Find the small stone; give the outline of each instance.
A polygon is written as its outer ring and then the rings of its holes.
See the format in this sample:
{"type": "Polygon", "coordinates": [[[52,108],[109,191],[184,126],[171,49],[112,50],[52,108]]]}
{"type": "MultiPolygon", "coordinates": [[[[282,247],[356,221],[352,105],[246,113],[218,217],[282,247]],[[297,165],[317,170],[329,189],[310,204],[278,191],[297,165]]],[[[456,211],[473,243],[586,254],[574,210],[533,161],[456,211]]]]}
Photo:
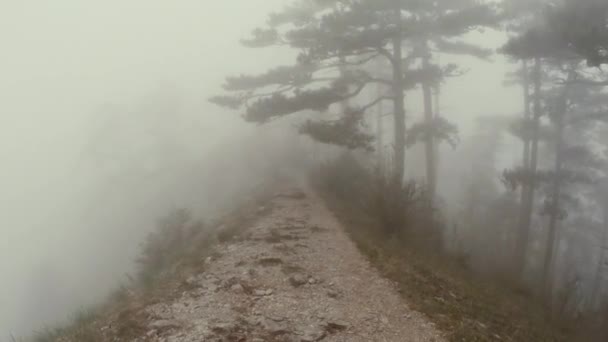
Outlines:
{"type": "Polygon", "coordinates": [[[286,328],[281,324],[271,319],[262,319],[261,324],[263,328],[271,334],[274,335],[279,335],[283,334],[287,332],[286,328]]]}
{"type": "Polygon", "coordinates": [[[269,316],[267,317],[276,322],[281,322],[285,321],[285,318],[284,317],[276,316],[269,316]]]}
{"type": "Polygon", "coordinates": [[[268,290],[261,289],[257,289],[253,291],[254,296],[259,297],[271,296],[274,292],[272,289],[266,289],[268,290]]]}
{"type": "Polygon", "coordinates": [[[303,276],[305,275],[297,274],[296,274],[289,277],[289,281],[292,286],[297,287],[301,286],[307,283],[308,281],[307,277],[303,276]]]}
{"type": "Polygon", "coordinates": [[[324,331],[322,327],[310,327],[303,331],[299,341],[304,342],[313,342],[320,341],[326,336],[326,332],[324,331]]]}
{"type": "Polygon", "coordinates": [[[242,285],[239,283],[232,285],[231,288],[230,288],[232,292],[239,293],[244,293],[244,289],[242,285]]]}
{"type": "Polygon", "coordinates": [[[327,292],[328,297],[333,298],[335,299],[339,297],[339,295],[340,295],[338,291],[334,289],[329,289],[327,292]]]}
{"type": "Polygon", "coordinates": [[[198,277],[192,276],[185,280],[185,283],[190,286],[194,286],[199,285],[198,277]]]}
{"type": "Polygon", "coordinates": [[[158,320],[153,322],[148,326],[156,330],[164,330],[177,329],[181,327],[182,326],[178,323],[174,321],[168,320],[158,320]]]}
{"type": "Polygon", "coordinates": [[[325,325],[325,329],[327,332],[332,334],[337,332],[346,330],[348,328],[348,324],[346,322],[336,321],[330,321],[332,322],[327,322],[325,325]]]}
{"type": "Polygon", "coordinates": [[[227,333],[233,330],[234,326],[232,324],[226,323],[219,323],[212,326],[211,330],[216,333],[220,333],[222,334],[227,333]]]}
{"type": "Polygon", "coordinates": [[[317,283],[317,280],[315,278],[311,277],[308,279],[308,283],[311,285],[313,285],[317,283]]]}

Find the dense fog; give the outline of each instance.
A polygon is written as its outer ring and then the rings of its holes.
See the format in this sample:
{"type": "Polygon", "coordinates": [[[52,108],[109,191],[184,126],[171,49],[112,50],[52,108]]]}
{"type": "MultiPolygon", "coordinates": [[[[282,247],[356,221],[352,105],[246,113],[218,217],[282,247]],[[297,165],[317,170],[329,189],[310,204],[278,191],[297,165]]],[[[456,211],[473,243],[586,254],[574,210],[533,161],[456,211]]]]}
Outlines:
{"type": "Polygon", "coordinates": [[[157,219],[172,209],[185,207],[202,216],[226,202],[230,195],[257,181],[246,179],[264,166],[245,168],[243,151],[259,140],[252,127],[241,122],[237,116],[207,104],[206,98],[219,86],[225,73],[240,68],[252,70],[280,59],[277,53],[259,53],[256,58],[240,59],[246,50],[238,44],[238,39],[282,1],[202,1],[108,1],[96,4],[68,0],[55,3],[5,1],[0,4],[0,34],[3,45],[1,58],[0,153],[2,157],[0,267],[2,279],[0,290],[0,333],[2,341],[11,332],[20,334],[49,325],[98,299],[125,279],[138,252],[138,245],[157,219]]]}
{"type": "MultiPolygon", "coordinates": [[[[0,1],[0,165],[0,339],[26,335],[62,321],[79,309],[99,301],[113,289],[128,280],[141,243],[160,217],[174,209],[186,208],[202,220],[216,216],[261,183],[272,180],[278,173],[304,175],[313,141],[297,134],[296,119],[277,120],[263,125],[245,123],[237,112],[209,103],[208,98],[221,93],[226,76],[261,73],[280,65],[292,65],[297,52],[289,48],[249,49],[239,42],[266,21],[267,15],[284,7],[285,0],[109,0],[98,2],[64,0],[52,2],[0,1]]],[[[437,181],[438,204],[447,222],[446,245],[456,250],[471,231],[457,232],[468,193],[465,185],[476,179],[471,169],[484,163],[481,148],[488,140],[479,136],[480,118],[514,118],[522,112],[521,89],[505,82],[506,75],[518,69],[518,64],[500,52],[485,58],[444,54],[437,63],[457,63],[463,74],[449,79],[442,85],[440,109],[458,128],[458,145],[441,144],[437,181]]],[[[521,142],[504,132],[492,164],[492,186],[509,193],[500,181],[501,173],[521,160],[521,142]]],[[[471,30],[462,38],[497,53],[512,34],[498,27],[471,30]]],[[[423,146],[409,148],[405,169],[406,178],[425,182],[423,146]]],[[[421,89],[407,91],[405,105],[408,117],[421,118],[424,110],[421,89]]],[[[394,150],[388,134],[381,147],[386,155],[394,150]]],[[[481,237],[466,248],[467,252],[489,242],[481,237]]],[[[366,104],[357,99],[350,103],[366,104]]]]}

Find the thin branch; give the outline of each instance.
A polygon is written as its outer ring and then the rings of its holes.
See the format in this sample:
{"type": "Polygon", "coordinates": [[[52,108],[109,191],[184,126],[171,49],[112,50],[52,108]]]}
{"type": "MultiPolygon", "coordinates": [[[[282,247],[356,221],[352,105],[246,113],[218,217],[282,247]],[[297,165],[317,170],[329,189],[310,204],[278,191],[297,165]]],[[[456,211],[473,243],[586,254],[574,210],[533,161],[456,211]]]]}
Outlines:
{"type": "Polygon", "coordinates": [[[389,61],[393,66],[394,67],[396,67],[398,62],[396,61],[394,57],[387,49],[380,47],[381,48],[377,48],[378,53],[388,59],[389,61]]]}
{"type": "Polygon", "coordinates": [[[283,87],[274,91],[261,93],[257,94],[251,94],[244,97],[245,100],[249,100],[253,99],[281,94],[293,90],[297,88],[314,83],[323,82],[335,81],[341,78],[337,77],[326,77],[324,78],[317,78],[311,79],[307,82],[303,84],[291,84],[283,87]]]}
{"type": "Polygon", "coordinates": [[[383,101],[388,100],[392,100],[395,98],[387,96],[383,96],[381,97],[380,97],[368,104],[364,106],[359,108],[359,110],[364,112],[366,111],[370,108],[374,106],[383,101]]]}
{"type": "Polygon", "coordinates": [[[574,78],[573,80],[558,79],[556,83],[560,85],[571,84],[579,85],[598,86],[603,87],[608,86],[608,80],[600,81],[598,81],[590,79],[583,77],[579,74],[577,74],[574,78]]]}
{"type": "Polygon", "coordinates": [[[342,79],[339,77],[322,77],[318,78],[313,78],[308,81],[307,84],[321,82],[327,82],[336,81],[342,79]]]}
{"type": "Polygon", "coordinates": [[[252,94],[245,96],[244,97],[245,100],[249,100],[257,98],[271,96],[281,94],[292,90],[296,88],[294,85],[289,85],[271,92],[268,92],[256,94],[252,94]]]}
{"type": "Polygon", "coordinates": [[[353,92],[344,96],[342,100],[346,100],[359,95],[368,84],[368,82],[361,82],[361,83],[357,89],[353,92]]]}
{"type": "MultiPolygon", "coordinates": [[[[363,65],[380,56],[380,54],[373,54],[371,55],[366,57],[362,59],[355,61],[344,61],[320,66],[317,70],[317,71],[329,69],[339,68],[347,66],[359,66],[363,65]]],[[[337,56],[333,56],[329,58],[340,58],[337,56]]]]}
{"type": "Polygon", "coordinates": [[[563,80],[558,83],[563,84],[567,84],[565,83],[593,86],[605,87],[608,86],[608,80],[606,81],[598,81],[586,79],[576,79],[572,81],[567,81],[563,80]]]}
{"type": "Polygon", "coordinates": [[[392,82],[388,80],[377,78],[370,77],[368,80],[368,82],[372,83],[376,83],[388,86],[393,86],[393,82],[392,82]]]}

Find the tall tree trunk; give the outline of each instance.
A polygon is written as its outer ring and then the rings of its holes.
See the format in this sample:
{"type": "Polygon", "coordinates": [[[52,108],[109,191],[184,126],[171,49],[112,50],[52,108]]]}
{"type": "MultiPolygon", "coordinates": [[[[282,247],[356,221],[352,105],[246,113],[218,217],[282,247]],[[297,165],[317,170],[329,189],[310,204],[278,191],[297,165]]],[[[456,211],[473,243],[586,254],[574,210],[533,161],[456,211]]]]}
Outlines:
{"type": "MultiPolygon", "coordinates": [[[[599,261],[598,259],[597,267],[594,279],[592,294],[591,298],[594,304],[596,305],[602,301],[601,293],[602,281],[602,270],[605,265],[606,257],[606,250],[608,247],[608,200],[604,194],[605,189],[601,189],[602,193],[601,193],[603,204],[603,226],[601,239],[600,244],[599,261]]],[[[599,306],[594,307],[598,308],[599,306]]]]}
{"type": "MultiPolygon", "coordinates": [[[[346,63],[346,59],[345,55],[341,52],[340,51],[339,58],[339,68],[340,76],[344,78],[347,72],[346,63]]],[[[349,105],[349,101],[348,99],[344,99],[344,100],[340,102],[340,107],[341,115],[345,114],[346,110],[347,110],[349,105]]]]}
{"type": "MultiPolygon", "coordinates": [[[[393,49],[393,73],[394,105],[394,133],[395,137],[394,152],[394,181],[398,184],[403,184],[405,161],[405,149],[406,145],[405,136],[406,132],[405,111],[405,97],[403,83],[402,39],[401,34],[402,30],[400,29],[392,41],[393,49]]],[[[401,3],[396,3],[394,14],[396,27],[402,28],[402,24],[401,3]]]]}
{"type": "MultiPolygon", "coordinates": [[[[528,60],[522,60],[522,78],[523,100],[523,120],[524,124],[523,139],[523,157],[522,166],[524,171],[531,173],[531,159],[531,139],[529,130],[532,117],[531,108],[530,79],[528,60]]],[[[525,267],[525,249],[527,245],[527,233],[523,230],[526,223],[525,213],[528,207],[528,200],[530,193],[530,184],[523,182],[520,194],[520,211],[518,235],[515,248],[516,258],[517,261],[515,275],[520,278],[525,267]]]]}
{"type": "MultiPolygon", "coordinates": [[[[531,118],[530,103],[530,89],[529,69],[527,60],[523,60],[522,65],[522,82],[524,106],[524,115],[523,119],[524,125],[529,124],[531,118]]],[[[530,138],[527,134],[527,126],[524,127],[523,142],[523,158],[522,165],[524,170],[529,170],[530,166],[530,138]]],[[[521,203],[523,203],[525,199],[525,195],[528,187],[525,183],[521,190],[521,203]]]]}
{"type": "Polygon", "coordinates": [[[515,247],[515,262],[515,276],[523,280],[523,273],[525,269],[527,258],[527,253],[529,242],[529,235],[534,205],[538,159],[539,136],[540,130],[540,121],[542,113],[541,102],[542,80],[541,75],[542,59],[537,56],[534,63],[533,78],[534,88],[532,132],[530,151],[530,161],[528,171],[529,179],[525,193],[524,200],[521,204],[521,211],[519,220],[518,235],[515,247]]]}
{"type": "Polygon", "coordinates": [[[563,119],[557,119],[560,121],[557,125],[557,138],[556,147],[555,174],[552,186],[551,197],[551,205],[548,229],[548,235],[545,249],[544,262],[543,261],[542,289],[547,299],[550,301],[552,297],[552,269],[557,231],[557,225],[559,218],[559,214],[561,190],[561,183],[560,176],[562,169],[562,165],[563,127],[563,119]]]}
{"type": "Polygon", "coordinates": [[[554,252],[557,239],[557,225],[560,218],[560,202],[562,183],[561,177],[563,166],[563,155],[565,122],[565,117],[567,113],[569,83],[574,79],[574,72],[570,71],[568,78],[568,82],[564,87],[562,94],[558,100],[557,113],[555,120],[556,132],[554,178],[552,183],[551,196],[551,204],[547,240],[543,265],[542,288],[549,304],[552,300],[554,252]]]}
{"type": "Polygon", "coordinates": [[[548,234],[545,251],[543,266],[542,285],[542,289],[549,303],[551,302],[553,285],[552,276],[553,263],[556,240],[557,232],[557,224],[559,220],[561,189],[562,185],[561,176],[563,165],[563,156],[564,136],[565,125],[564,121],[567,109],[567,90],[568,86],[566,85],[559,101],[557,117],[555,119],[556,130],[555,157],[554,178],[552,183],[551,196],[551,206],[549,216],[548,234]]]}
{"type": "MultiPolygon", "coordinates": [[[[382,171],[384,167],[383,162],[384,164],[384,107],[382,101],[376,106],[376,150],[378,161],[378,165],[379,171],[382,171]]],[[[377,97],[382,97],[384,90],[382,85],[377,85],[377,97]]]]}
{"type": "MultiPolygon", "coordinates": [[[[432,132],[434,121],[432,85],[430,80],[425,80],[422,84],[424,108],[425,124],[428,130],[425,135],[426,174],[426,178],[429,196],[431,201],[432,201],[435,195],[436,189],[435,141],[432,132]]],[[[425,40],[423,43],[423,49],[422,66],[424,70],[428,70],[431,66],[430,59],[430,53],[428,50],[428,44],[425,40]]]]}
{"type": "MultiPolygon", "coordinates": [[[[441,160],[440,157],[440,144],[436,142],[434,145],[435,169],[435,192],[440,186],[440,179],[439,175],[440,165],[441,160]]],[[[434,115],[435,121],[442,117],[441,116],[440,105],[441,107],[441,85],[439,82],[435,85],[434,108],[435,112],[434,115]]]]}

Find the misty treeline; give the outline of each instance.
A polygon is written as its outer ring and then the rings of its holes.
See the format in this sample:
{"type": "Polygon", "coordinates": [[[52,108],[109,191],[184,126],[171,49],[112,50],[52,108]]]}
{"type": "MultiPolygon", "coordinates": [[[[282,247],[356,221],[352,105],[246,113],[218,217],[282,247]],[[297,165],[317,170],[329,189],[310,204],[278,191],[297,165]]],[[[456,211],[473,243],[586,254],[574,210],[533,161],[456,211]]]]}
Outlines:
{"type": "Polygon", "coordinates": [[[444,248],[465,257],[473,268],[511,281],[539,297],[556,313],[572,317],[602,309],[608,304],[608,184],[607,164],[608,124],[608,77],[601,68],[608,63],[608,2],[600,0],[515,0],[493,1],[459,0],[299,0],[270,15],[266,23],[241,42],[251,48],[292,49],[296,56],[292,65],[281,65],[260,74],[228,77],[223,86],[225,94],[210,99],[216,104],[242,112],[245,121],[266,124],[288,116],[300,122],[298,131],[322,143],[336,145],[366,156],[379,174],[389,175],[387,190],[411,186],[410,162],[423,166],[425,196],[435,208],[444,208],[440,178],[459,176],[450,172],[450,165],[441,165],[448,150],[441,146],[459,146],[459,158],[467,167],[466,176],[455,181],[464,187],[459,199],[447,204],[451,218],[443,230],[444,248]],[[474,135],[459,138],[458,120],[441,107],[447,84],[468,70],[449,61],[459,54],[489,61],[498,56],[507,56],[513,71],[495,82],[521,89],[521,110],[507,117],[488,114],[480,118],[474,135]],[[487,30],[503,32],[505,40],[497,51],[477,44],[470,34],[487,30]],[[506,170],[498,163],[503,150],[517,150],[520,157],[506,170]],[[406,103],[422,103],[422,117],[406,112],[406,103]],[[423,151],[421,158],[408,158],[415,148],[423,151]]]}

